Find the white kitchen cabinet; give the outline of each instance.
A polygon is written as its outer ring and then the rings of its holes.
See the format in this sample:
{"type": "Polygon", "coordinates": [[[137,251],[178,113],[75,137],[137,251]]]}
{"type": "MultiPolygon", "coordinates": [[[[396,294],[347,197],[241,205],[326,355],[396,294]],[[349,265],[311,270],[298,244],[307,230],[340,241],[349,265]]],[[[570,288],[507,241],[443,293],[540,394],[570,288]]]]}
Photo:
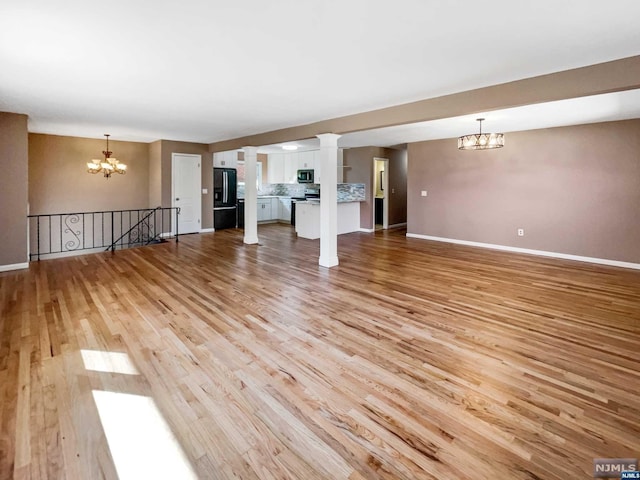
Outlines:
{"type": "Polygon", "coordinates": [[[281,197],[277,199],[279,204],[279,210],[278,220],[286,222],[290,222],[291,218],[291,214],[292,202],[291,198],[285,197],[281,197]]]}
{"type": "Polygon", "coordinates": [[[219,168],[237,168],[238,162],[238,153],[237,149],[232,151],[220,152],[215,152],[213,156],[213,161],[214,167],[219,168]]]}
{"type": "Polygon", "coordinates": [[[269,183],[275,184],[276,183],[286,183],[284,163],[285,163],[285,155],[280,153],[273,154],[269,154],[268,159],[268,175],[269,183]]]}
{"type": "Polygon", "coordinates": [[[319,182],[320,163],[319,158],[319,149],[312,151],[280,153],[269,154],[269,183],[297,183],[297,171],[301,169],[310,169],[314,170],[315,183],[319,182]]]}
{"type": "Polygon", "coordinates": [[[260,222],[273,221],[277,221],[279,218],[279,214],[280,204],[279,197],[269,197],[265,198],[257,198],[257,220],[260,222]]]}
{"type": "Polygon", "coordinates": [[[315,169],[313,151],[305,151],[303,152],[299,152],[297,161],[298,169],[315,169]]]}
{"type": "Polygon", "coordinates": [[[257,201],[257,221],[267,221],[272,220],[272,198],[258,198],[257,201]]]}
{"type": "Polygon", "coordinates": [[[298,157],[297,151],[293,153],[284,154],[284,183],[297,183],[298,157]]]}
{"type": "Polygon", "coordinates": [[[319,150],[316,150],[312,151],[313,155],[314,175],[314,182],[319,184],[321,180],[321,171],[320,152],[319,150]]]}

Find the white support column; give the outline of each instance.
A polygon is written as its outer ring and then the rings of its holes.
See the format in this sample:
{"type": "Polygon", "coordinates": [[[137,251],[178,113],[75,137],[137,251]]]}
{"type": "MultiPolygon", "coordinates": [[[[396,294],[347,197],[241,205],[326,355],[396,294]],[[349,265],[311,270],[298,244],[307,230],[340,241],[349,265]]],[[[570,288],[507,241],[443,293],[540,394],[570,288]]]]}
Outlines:
{"type": "Polygon", "coordinates": [[[244,154],[245,176],[245,207],[244,230],[244,244],[258,244],[257,225],[257,187],[256,183],[257,171],[257,147],[248,146],[243,148],[244,154]]]}
{"type": "Polygon", "coordinates": [[[319,265],[330,268],[339,264],[337,253],[337,181],[338,147],[337,145],[340,135],[327,133],[316,136],[320,139],[320,161],[322,174],[320,187],[321,191],[320,204],[320,250],[319,265]]]}

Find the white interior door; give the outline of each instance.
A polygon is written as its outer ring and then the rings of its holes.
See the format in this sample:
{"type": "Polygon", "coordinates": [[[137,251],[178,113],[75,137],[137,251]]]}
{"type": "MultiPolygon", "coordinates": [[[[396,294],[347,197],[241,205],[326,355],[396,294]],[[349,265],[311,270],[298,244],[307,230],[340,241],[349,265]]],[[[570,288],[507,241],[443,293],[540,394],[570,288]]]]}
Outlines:
{"type": "Polygon", "coordinates": [[[180,207],[180,214],[178,217],[178,234],[200,232],[201,226],[201,155],[179,154],[174,153],[172,156],[172,207],[180,207]]]}

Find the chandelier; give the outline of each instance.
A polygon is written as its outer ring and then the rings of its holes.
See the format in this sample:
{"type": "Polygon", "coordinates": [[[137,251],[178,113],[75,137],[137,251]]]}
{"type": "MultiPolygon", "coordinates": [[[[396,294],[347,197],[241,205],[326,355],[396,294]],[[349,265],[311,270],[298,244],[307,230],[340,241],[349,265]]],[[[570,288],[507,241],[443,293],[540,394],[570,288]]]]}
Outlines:
{"type": "Polygon", "coordinates": [[[458,138],[458,149],[463,150],[477,150],[501,148],[504,146],[505,138],[503,133],[482,133],[482,122],[485,118],[479,118],[476,120],[480,123],[479,132],[480,133],[464,135],[458,138]]]}
{"type": "Polygon", "coordinates": [[[89,173],[96,174],[102,172],[105,178],[109,178],[113,173],[126,174],[127,165],[121,163],[115,158],[111,157],[112,153],[109,149],[109,134],[103,134],[106,138],[106,150],[102,151],[105,159],[94,159],[90,162],[87,163],[88,171],[89,173]]]}

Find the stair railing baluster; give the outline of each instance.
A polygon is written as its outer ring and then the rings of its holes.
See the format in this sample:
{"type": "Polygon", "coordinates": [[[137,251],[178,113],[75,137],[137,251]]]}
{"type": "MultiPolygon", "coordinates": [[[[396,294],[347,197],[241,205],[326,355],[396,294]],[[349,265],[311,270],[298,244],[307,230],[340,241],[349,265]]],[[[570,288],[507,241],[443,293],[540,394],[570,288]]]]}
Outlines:
{"type": "Polygon", "coordinates": [[[179,243],[179,229],[178,224],[180,209],[176,207],[158,207],[153,209],[137,209],[72,213],[36,214],[27,216],[31,227],[35,218],[36,227],[35,252],[29,252],[29,260],[35,259],[40,260],[43,256],[91,249],[104,248],[115,252],[118,247],[123,248],[148,245],[160,241],[164,241],[165,225],[165,214],[171,219],[171,215],[175,210],[175,241],[179,243]],[[107,237],[109,227],[104,220],[111,222],[111,238],[107,237]],[[125,227],[124,220],[126,214],[130,223],[125,227]],[[119,215],[120,231],[116,227],[118,221],[115,215],[119,215]],[[48,238],[48,244],[44,245],[43,238],[48,238]],[[95,224],[97,219],[101,220],[99,225],[95,224]],[[138,219],[134,224],[133,219],[138,219]]]}

